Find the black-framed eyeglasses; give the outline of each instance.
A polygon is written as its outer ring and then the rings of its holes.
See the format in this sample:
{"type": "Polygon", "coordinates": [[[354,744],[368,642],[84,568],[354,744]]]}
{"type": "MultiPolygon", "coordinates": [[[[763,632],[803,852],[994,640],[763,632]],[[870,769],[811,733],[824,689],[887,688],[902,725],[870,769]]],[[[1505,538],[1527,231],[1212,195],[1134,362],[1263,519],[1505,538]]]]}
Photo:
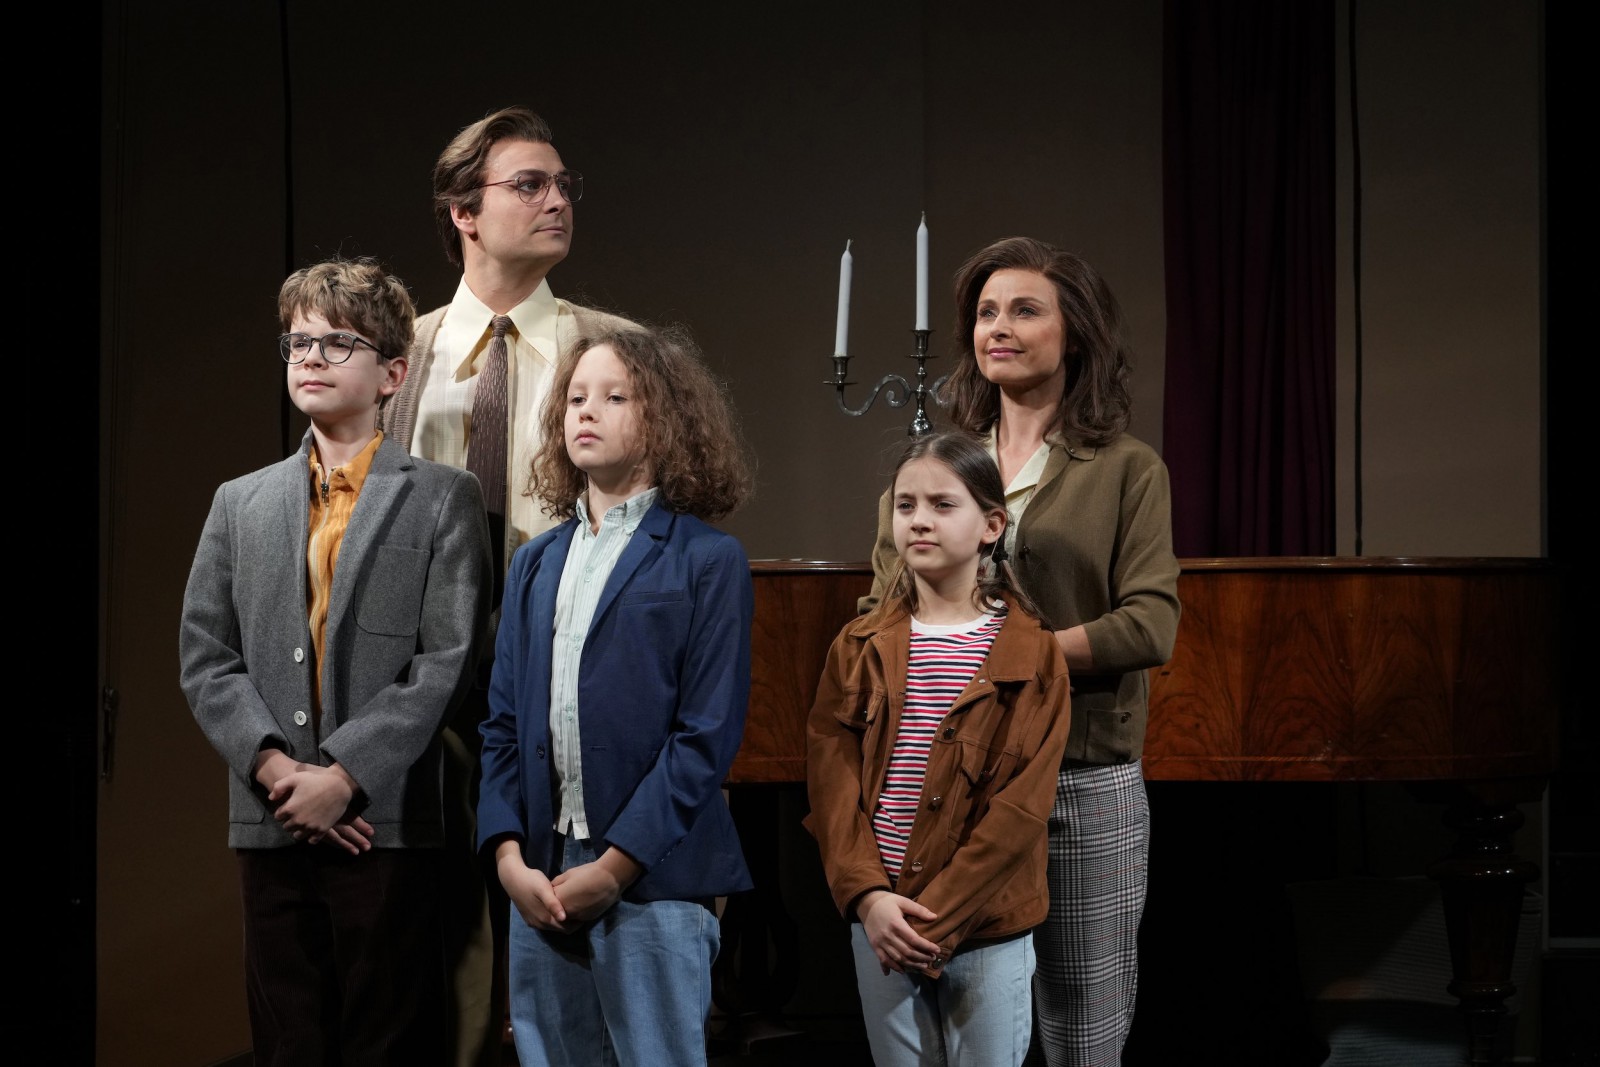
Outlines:
{"type": "Polygon", "coordinates": [[[343,331],[334,331],[319,337],[298,333],[286,333],[279,337],[280,352],[284,361],[292,365],[301,363],[310,356],[314,348],[320,348],[322,358],[326,363],[335,365],[347,362],[359,345],[372,349],[381,358],[387,358],[383,352],[374,345],[359,336],[343,331]]]}
{"type": "Polygon", "coordinates": [[[583,197],[583,176],[578,172],[568,170],[552,175],[537,171],[527,172],[515,178],[482,184],[479,188],[486,188],[490,186],[507,186],[515,192],[524,204],[533,205],[544,202],[552,185],[560,188],[562,196],[570,203],[575,203],[583,197]]]}

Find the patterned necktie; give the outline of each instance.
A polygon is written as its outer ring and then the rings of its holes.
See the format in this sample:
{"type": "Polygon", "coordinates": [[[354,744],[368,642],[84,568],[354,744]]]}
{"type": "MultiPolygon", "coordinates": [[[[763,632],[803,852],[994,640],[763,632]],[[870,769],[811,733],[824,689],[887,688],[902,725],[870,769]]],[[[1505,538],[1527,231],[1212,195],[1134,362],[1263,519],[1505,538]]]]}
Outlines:
{"type": "Polygon", "coordinates": [[[477,383],[473,404],[471,429],[466,466],[481,482],[486,509],[490,515],[503,516],[507,509],[506,469],[507,465],[507,372],[508,350],[506,333],[511,324],[509,316],[500,315],[491,320],[493,330],[484,367],[477,383]]]}

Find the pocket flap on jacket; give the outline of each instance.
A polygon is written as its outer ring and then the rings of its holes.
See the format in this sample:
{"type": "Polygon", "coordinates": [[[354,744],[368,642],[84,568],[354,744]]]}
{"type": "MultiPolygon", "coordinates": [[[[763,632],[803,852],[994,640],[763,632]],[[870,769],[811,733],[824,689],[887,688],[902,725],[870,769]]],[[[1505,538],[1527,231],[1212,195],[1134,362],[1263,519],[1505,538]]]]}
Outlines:
{"type": "Polygon", "coordinates": [[[1003,750],[996,750],[975,741],[961,740],[960,768],[963,775],[974,787],[987,786],[998,777],[1009,778],[1015,763],[1015,756],[1003,750]]]}
{"type": "Polygon", "coordinates": [[[857,729],[863,729],[875,722],[881,717],[887,707],[888,697],[884,690],[875,688],[846,692],[834,711],[835,718],[844,725],[857,729]]]}

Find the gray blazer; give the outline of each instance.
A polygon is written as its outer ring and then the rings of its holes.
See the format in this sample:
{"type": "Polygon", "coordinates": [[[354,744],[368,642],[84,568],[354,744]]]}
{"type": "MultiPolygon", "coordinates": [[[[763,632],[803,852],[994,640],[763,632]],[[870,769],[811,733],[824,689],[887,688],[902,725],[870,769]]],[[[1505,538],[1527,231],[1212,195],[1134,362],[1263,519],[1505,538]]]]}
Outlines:
{"type": "Polygon", "coordinates": [[[306,607],[310,431],[295,456],[224,484],[216,491],[186,586],[180,629],[180,683],[197,721],[230,770],[229,846],[248,848],[278,847],[294,843],[273,817],[252,772],[260,750],[276,746],[298,761],[326,766],[337,762],[360,784],[360,814],[374,826],[377,847],[430,847],[442,844],[440,729],[469,686],[487,620],[491,566],[485,516],[478,481],[463,470],[414,458],[389,439],[379,445],[343,539],[331,591],[322,678],[323,711],[320,746],[311,719],[313,653],[306,607]]]}

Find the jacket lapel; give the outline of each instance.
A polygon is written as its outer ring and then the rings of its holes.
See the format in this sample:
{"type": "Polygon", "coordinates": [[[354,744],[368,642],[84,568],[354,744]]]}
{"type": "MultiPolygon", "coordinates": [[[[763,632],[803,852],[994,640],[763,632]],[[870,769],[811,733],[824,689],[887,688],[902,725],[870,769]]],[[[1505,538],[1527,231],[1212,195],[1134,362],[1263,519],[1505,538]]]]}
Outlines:
{"type": "Polygon", "coordinates": [[[1066,469],[1072,458],[1069,447],[1061,447],[1059,438],[1053,438],[1051,447],[1034,493],[1035,498],[1044,493],[1048,487],[1058,479],[1066,469]]]}
{"type": "Polygon", "coordinates": [[[541,556],[535,569],[528,595],[529,613],[533,621],[525,637],[526,645],[534,662],[543,664],[545,668],[543,676],[548,687],[548,670],[554,636],[553,629],[556,606],[561,577],[576,533],[578,520],[573,517],[557,528],[554,539],[541,556]]]}
{"type": "Polygon", "coordinates": [[[1010,603],[1010,608],[996,636],[980,673],[992,681],[1015,681],[1028,679],[1037,672],[1038,643],[1035,634],[1042,628],[1036,620],[1019,612],[1014,603],[1010,603]]]}
{"type": "Polygon", "coordinates": [[[1037,672],[1037,643],[1033,635],[1041,628],[1036,620],[1019,612],[1011,602],[1010,609],[993,641],[984,662],[952,704],[950,714],[964,711],[978,700],[994,693],[998,683],[1026,681],[1037,672]]]}
{"type": "Polygon", "coordinates": [[[333,648],[340,636],[339,632],[349,620],[348,604],[358,575],[362,573],[365,558],[372,550],[376,533],[383,528],[398,500],[414,463],[411,457],[396,444],[386,438],[376,452],[342,538],[329,599],[327,645],[333,648]]]}
{"type": "Polygon", "coordinates": [[[622,590],[641,567],[657,558],[661,552],[660,543],[669,535],[675,515],[657,502],[646,514],[629,540],[610,575],[599,599],[590,625],[589,634],[593,634],[622,590]]]}
{"type": "Polygon", "coordinates": [[[1054,435],[1048,438],[1051,445],[1044,468],[1028,505],[1023,514],[1022,525],[1024,529],[1031,526],[1031,517],[1041,513],[1042,509],[1035,508],[1033,504],[1048,499],[1056,491],[1063,476],[1073,461],[1093,461],[1098,450],[1095,446],[1081,445],[1054,435]]]}
{"type": "Polygon", "coordinates": [[[281,489],[283,503],[281,514],[287,527],[282,531],[282,543],[297,545],[297,551],[288,564],[285,580],[291,582],[298,591],[298,598],[293,602],[302,606],[306,604],[307,562],[307,545],[309,534],[309,503],[311,488],[311,476],[309,472],[309,456],[311,432],[308,428],[298,452],[284,462],[281,489]]]}

